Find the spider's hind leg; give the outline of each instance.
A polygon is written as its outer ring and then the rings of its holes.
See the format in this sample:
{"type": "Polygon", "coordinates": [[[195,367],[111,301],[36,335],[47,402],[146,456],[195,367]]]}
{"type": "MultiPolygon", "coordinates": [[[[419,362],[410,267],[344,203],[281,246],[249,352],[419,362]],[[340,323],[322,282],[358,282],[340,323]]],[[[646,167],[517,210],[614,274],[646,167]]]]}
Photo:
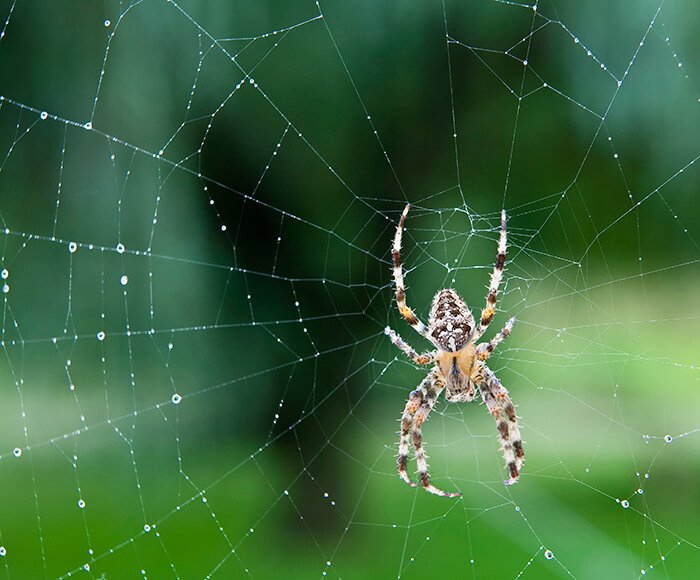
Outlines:
{"type": "Polygon", "coordinates": [[[503,276],[503,272],[505,264],[507,243],[506,228],[506,217],[505,210],[501,211],[501,228],[499,237],[497,258],[492,273],[485,307],[481,314],[481,318],[473,336],[473,340],[478,340],[492,321],[495,312],[498,290],[503,276]]]}
{"type": "Polygon", "coordinates": [[[424,323],[418,319],[412,309],[407,306],[406,301],[406,295],[400,253],[403,229],[406,217],[410,208],[410,204],[407,204],[402,214],[396,231],[392,248],[393,272],[396,288],[396,298],[399,311],[402,316],[416,331],[427,339],[432,341],[428,335],[428,330],[424,323]]]}

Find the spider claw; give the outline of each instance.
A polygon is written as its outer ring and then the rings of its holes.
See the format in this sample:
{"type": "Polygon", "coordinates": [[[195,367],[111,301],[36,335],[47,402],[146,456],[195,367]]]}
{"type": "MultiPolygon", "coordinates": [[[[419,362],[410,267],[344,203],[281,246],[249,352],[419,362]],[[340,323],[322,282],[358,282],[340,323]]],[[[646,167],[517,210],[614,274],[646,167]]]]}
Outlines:
{"type": "Polygon", "coordinates": [[[423,486],[425,490],[432,494],[437,495],[443,497],[452,498],[461,497],[461,493],[455,492],[446,492],[441,490],[437,488],[431,484],[423,486]]]}
{"type": "Polygon", "coordinates": [[[517,483],[519,479],[519,476],[515,476],[517,477],[511,477],[507,480],[504,481],[504,485],[509,486],[513,485],[517,483]]]}
{"type": "Polygon", "coordinates": [[[400,478],[411,487],[417,487],[417,483],[413,482],[409,477],[406,471],[401,471],[400,469],[399,474],[400,478]]]}
{"type": "Polygon", "coordinates": [[[446,492],[439,489],[430,483],[429,477],[427,473],[420,473],[420,480],[421,484],[426,491],[430,493],[438,496],[451,498],[460,497],[461,495],[460,493],[452,492],[446,492]]]}

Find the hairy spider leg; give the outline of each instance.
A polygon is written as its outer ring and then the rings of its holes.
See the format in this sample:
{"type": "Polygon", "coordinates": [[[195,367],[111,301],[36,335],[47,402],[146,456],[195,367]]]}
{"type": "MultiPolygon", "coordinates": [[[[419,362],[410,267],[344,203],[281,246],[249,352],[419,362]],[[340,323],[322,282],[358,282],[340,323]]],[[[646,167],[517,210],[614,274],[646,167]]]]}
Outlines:
{"type": "Polygon", "coordinates": [[[392,249],[393,267],[393,273],[396,286],[396,298],[399,311],[405,320],[420,334],[432,342],[428,335],[426,326],[420,321],[412,310],[406,305],[406,295],[400,253],[402,234],[406,217],[410,208],[410,204],[407,204],[404,209],[397,228],[392,249]]]}
{"type": "Polygon", "coordinates": [[[433,352],[421,354],[420,355],[399,336],[394,330],[388,326],[384,329],[384,333],[388,336],[392,343],[401,350],[415,363],[421,365],[427,365],[434,362],[435,353],[433,352]]]}
{"type": "Polygon", "coordinates": [[[515,408],[506,390],[490,369],[483,362],[474,377],[474,381],[480,380],[480,391],[485,404],[496,422],[507,468],[509,472],[509,479],[504,483],[511,485],[517,482],[520,474],[520,470],[524,459],[524,452],[515,408]]]}
{"type": "Polygon", "coordinates": [[[408,458],[410,440],[412,439],[420,483],[428,492],[445,497],[459,497],[460,493],[448,493],[437,488],[430,483],[428,471],[427,456],[423,447],[421,426],[428,416],[444,387],[443,383],[439,378],[438,373],[434,370],[422,381],[418,388],[410,393],[408,400],[401,419],[401,427],[397,467],[400,478],[412,487],[419,485],[410,479],[406,469],[408,458]]]}
{"type": "Polygon", "coordinates": [[[410,479],[406,469],[408,460],[410,436],[409,437],[413,421],[413,417],[427,394],[427,390],[432,380],[432,372],[422,382],[417,389],[410,393],[403,413],[400,421],[401,423],[400,437],[397,460],[397,467],[400,478],[414,488],[417,484],[410,479]]]}
{"type": "Polygon", "coordinates": [[[511,318],[507,322],[503,329],[488,343],[480,343],[476,348],[477,358],[482,361],[487,360],[501,342],[511,334],[515,322],[515,318],[511,318]]]}
{"type": "Polygon", "coordinates": [[[498,246],[498,252],[491,278],[485,307],[481,314],[480,321],[472,339],[474,341],[478,340],[484,332],[492,320],[494,316],[498,290],[502,279],[506,256],[507,241],[506,232],[506,214],[504,209],[501,213],[501,227],[498,246]]]}
{"type": "Polygon", "coordinates": [[[422,431],[421,427],[423,423],[428,417],[439,395],[444,388],[444,384],[440,380],[435,373],[428,389],[427,397],[424,398],[415,414],[413,418],[412,435],[415,456],[419,477],[420,483],[426,491],[439,496],[451,498],[459,497],[462,494],[447,492],[439,489],[430,483],[430,479],[428,469],[427,456],[422,441],[422,431]]]}

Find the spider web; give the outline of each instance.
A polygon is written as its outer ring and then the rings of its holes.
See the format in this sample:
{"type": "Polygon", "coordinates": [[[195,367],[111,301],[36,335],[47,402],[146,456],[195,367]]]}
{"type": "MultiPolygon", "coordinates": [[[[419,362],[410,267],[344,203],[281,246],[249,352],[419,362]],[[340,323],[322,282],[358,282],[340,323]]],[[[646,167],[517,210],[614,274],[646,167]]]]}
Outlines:
{"type": "Polygon", "coordinates": [[[142,1],[77,5],[5,3],[0,39],[0,205],[2,260],[0,568],[6,577],[280,577],[438,577],[692,577],[700,562],[697,509],[698,439],[698,214],[695,199],[698,152],[697,13],[682,1],[594,3],[478,1],[397,4],[298,2],[283,5],[142,1]],[[497,313],[486,340],[514,315],[517,327],[489,362],[518,406],[527,457],[520,484],[507,489],[495,426],[483,405],[438,403],[423,431],[435,485],[464,495],[449,501],[406,487],[395,474],[396,425],[407,396],[426,374],[391,347],[382,331],[388,323],[419,351],[428,347],[394,311],[389,249],[398,218],[407,200],[413,204],[403,239],[409,304],[426,321],[430,299],[440,287],[456,287],[478,315],[495,254],[501,207],[508,211],[509,254],[497,313]]]}

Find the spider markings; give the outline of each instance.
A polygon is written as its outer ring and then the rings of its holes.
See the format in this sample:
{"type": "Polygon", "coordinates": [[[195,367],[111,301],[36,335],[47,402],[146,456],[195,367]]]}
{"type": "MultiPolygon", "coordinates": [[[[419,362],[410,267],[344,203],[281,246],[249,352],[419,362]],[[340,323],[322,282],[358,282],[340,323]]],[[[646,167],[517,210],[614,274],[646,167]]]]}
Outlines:
{"type": "Polygon", "coordinates": [[[435,295],[428,320],[432,321],[430,335],[441,349],[452,352],[456,352],[467,346],[474,324],[474,319],[470,310],[460,296],[453,289],[445,289],[440,291],[435,295]]]}
{"type": "Polygon", "coordinates": [[[441,392],[445,389],[445,398],[450,402],[471,402],[475,397],[477,387],[488,410],[495,420],[509,476],[506,485],[517,483],[524,458],[524,454],[516,412],[507,390],[485,363],[494,350],[512,331],[515,319],[511,318],[500,332],[488,343],[476,344],[494,317],[498,289],[502,279],[506,253],[506,210],[501,211],[501,228],[496,262],[492,274],[485,306],[476,329],[473,315],[467,305],[454,289],[439,290],[434,297],[427,328],[407,305],[400,253],[402,234],[406,217],[410,208],[409,203],[402,213],[393,243],[392,252],[397,305],[401,314],[408,323],[434,346],[436,350],[420,355],[389,327],[385,327],[385,333],[395,345],[418,365],[435,365],[417,389],[410,393],[402,416],[397,463],[398,473],[402,480],[413,487],[419,485],[411,480],[406,470],[410,444],[412,441],[420,483],[428,492],[445,497],[457,497],[462,494],[444,492],[431,484],[428,472],[427,458],[422,441],[422,425],[428,417],[441,392]]]}

